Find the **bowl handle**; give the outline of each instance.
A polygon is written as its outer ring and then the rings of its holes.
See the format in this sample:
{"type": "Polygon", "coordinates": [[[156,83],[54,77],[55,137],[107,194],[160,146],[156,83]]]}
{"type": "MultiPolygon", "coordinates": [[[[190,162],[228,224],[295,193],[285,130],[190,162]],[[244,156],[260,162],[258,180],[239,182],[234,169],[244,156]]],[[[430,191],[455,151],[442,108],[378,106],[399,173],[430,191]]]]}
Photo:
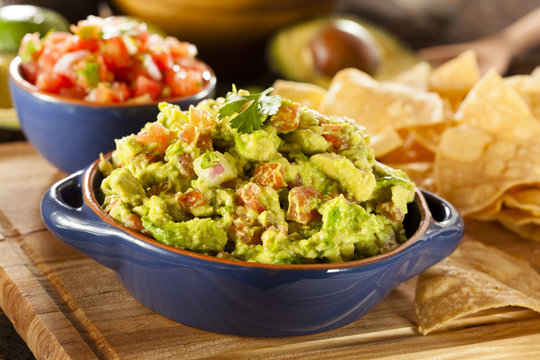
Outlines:
{"type": "Polygon", "coordinates": [[[405,261],[406,268],[401,270],[401,274],[398,278],[399,282],[405,281],[417,275],[447,257],[456,249],[464,235],[465,229],[463,220],[456,208],[444,199],[436,195],[425,190],[421,190],[431,213],[432,219],[423,237],[418,241],[403,252],[403,256],[406,256],[409,261],[405,261]]]}
{"type": "Polygon", "coordinates": [[[83,169],[55,183],[42,198],[41,207],[42,218],[49,231],[57,238],[94,259],[103,265],[114,270],[118,268],[118,258],[112,237],[124,237],[125,233],[102,221],[88,207],[83,205],[83,198],[81,181],[83,176],[83,169]]]}

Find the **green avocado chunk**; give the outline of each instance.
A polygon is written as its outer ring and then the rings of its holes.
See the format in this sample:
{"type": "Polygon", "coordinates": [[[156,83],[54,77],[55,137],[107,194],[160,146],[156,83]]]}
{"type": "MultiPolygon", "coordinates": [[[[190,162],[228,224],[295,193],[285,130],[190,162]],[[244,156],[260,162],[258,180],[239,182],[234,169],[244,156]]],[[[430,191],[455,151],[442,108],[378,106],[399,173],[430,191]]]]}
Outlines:
{"type": "Polygon", "coordinates": [[[278,136],[264,130],[258,130],[250,134],[237,134],[235,141],[235,150],[245,159],[249,161],[268,161],[279,156],[278,148],[281,141],[278,136]]]}
{"type": "Polygon", "coordinates": [[[321,135],[316,133],[309,129],[301,129],[292,133],[287,136],[287,140],[298,145],[304,154],[310,155],[318,153],[326,152],[330,146],[330,143],[321,135]]]}
{"type": "Polygon", "coordinates": [[[376,185],[375,177],[370,169],[358,169],[348,158],[332,153],[314,154],[310,159],[310,161],[329,177],[339,182],[349,193],[353,195],[355,199],[361,202],[369,199],[376,185]]]}
{"type": "Polygon", "coordinates": [[[223,250],[227,241],[227,233],[217,225],[216,222],[209,218],[197,218],[183,222],[177,222],[169,221],[164,224],[155,224],[147,217],[142,217],[142,224],[158,241],[183,249],[189,249],[196,252],[206,253],[211,252],[218,252],[223,250]]]}
{"type": "Polygon", "coordinates": [[[391,221],[384,217],[367,212],[364,208],[347,200],[342,195],[329,201],[323,205],[322,213],[323,213],[321,230],[306,240],[297,241],[296,250],[303,258],[325,258],[332,262],[338,262],[375,255],[383,251],[391,250],[399,245],[398,240],[391,221]]]}
{"type": "Polygon", "coordinates": [[[133,206],[141,205],[145,197],[145,192],[143,187],[137,179],[126,167],[116,169],[102,182],[102,189],[105,194],[116,194],[120,200],[133,206]]]}

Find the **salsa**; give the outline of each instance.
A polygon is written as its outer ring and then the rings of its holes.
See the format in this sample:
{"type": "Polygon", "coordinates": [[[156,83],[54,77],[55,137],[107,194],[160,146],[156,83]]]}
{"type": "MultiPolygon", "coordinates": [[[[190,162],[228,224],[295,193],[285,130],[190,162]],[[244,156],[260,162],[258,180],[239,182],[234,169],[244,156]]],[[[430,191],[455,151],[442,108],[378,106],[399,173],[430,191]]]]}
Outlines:
{"type": "Polygon", "coordinates": [[[402,222],[407,211],[407,204],[415,199],[415,186],[402,171],[391,168],[377,161],[362,128],[346,118],[324,115],[276,95],[254,94],[234,89],[224,98],[206,100],[184,111],[175,105],[160,102],[158,120],[148,124],[137,134],[132,134],[117,140],[110,159],[101,158],[99,166],[104,178],[101,184],[101,204],[107,213],[125,226],[172,246],[222,258],[273,264],[295,264],[341,262],[364,258],[394,249],[407,239],[402,222]]]}
{"type": "Polygon", "coordinates": [[[26,34],[22,40],[19,50],[24,77],[42,91],[93,103],[106,104],[127,102],[146,103],[158,100],[191,95],[197,93],[207,86],[210,76],[208,67],[196,58],[197,50],[194,45],[174,38],[150,33],[145,24],[125,17],[111,17],[105,18],[91,16],[70,27],[72,32],[52,31],[41,38],[38,32],[26,34]]]}

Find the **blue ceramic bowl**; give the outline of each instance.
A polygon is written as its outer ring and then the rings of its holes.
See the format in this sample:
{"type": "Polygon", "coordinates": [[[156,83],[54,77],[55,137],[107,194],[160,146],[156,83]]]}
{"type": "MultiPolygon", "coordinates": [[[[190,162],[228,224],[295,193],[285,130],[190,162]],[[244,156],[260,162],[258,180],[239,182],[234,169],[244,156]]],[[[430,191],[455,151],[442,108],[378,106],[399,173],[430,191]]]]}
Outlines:
{"type": "MultiPolygon", "coordinates": [[[[129,134],[138,132],[146,123],[155,121],[159,111],[156,103],[135,105],[135,104],[100,105],[67,98],[39,91],[37,87],[25,80],[20,69],[21,60],[17,56],[10,65],[9,76],[9,85],[12,100],[20,121],[22,130],[25,136],[36,149],[40,153],[50,162],[65,173],[72,173],[86,167],[96,159],[100,153],[107,153],[115,148],[114,140],[129,134]]],[[[212,70],[208,67],[210,78],[205,89],[193,96],[170,99],[166,101],[179,105],[182,109],[186,109],[191,104],[195,104],[214,95],[216,79],[212,70]]]]}
{"type": "Polygon", "coordinates": [[[267,337],[295,336],[320,332],[341,327],[358,319],[370,311],[398,284],[416,275],[448,256],[458,245],[464,233],[463,221],[454,207],[444,200],[430,193],[418,191],[405,220],[408,241],[392,251],[366,259],[338,264],[282,265],[269,265],[221,259],[167,246],[133,231],[117,223],[102,210],[95,197],[102,180],[96,162],[86,170],[77,172],[53,185],[42,200],[41,211],[46,226],[59,239],[84,253],[115,272],[119,280],[131,295],[142,304],[157,313],[188,326],[219,333],[244,336],[267,337]]]}

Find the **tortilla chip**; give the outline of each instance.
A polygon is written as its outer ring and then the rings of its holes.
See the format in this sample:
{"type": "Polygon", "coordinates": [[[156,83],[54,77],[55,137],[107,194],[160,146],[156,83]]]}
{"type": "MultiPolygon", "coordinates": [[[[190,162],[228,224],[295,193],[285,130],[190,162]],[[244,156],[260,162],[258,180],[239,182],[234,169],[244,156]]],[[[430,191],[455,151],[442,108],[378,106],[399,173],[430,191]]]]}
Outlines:
{"type": "Polygon", "coordinates": [[[461,101],[480,79],[480,72],[475,52],[471,50],[469,50],[435,68],[431,73],[429,77],[429,90],[439,93],[441,97],[449,100],[455,110],[461,101]]]}
{"type": "MultiPolygon", "coordinates": [[[[469,214],[468,216],[472,218],[487,220],[501,220],[509,216],[515,220],[515,222],[522,222],[526,218],[532,218],[529,222],[537,222],[538,217],[540,221],[540,189],[518,186],[516,188],[507,190],[503,195],[488,206],[480,211],[469,214]],[[501,217],[497,215],[502,212],[506,214],[501,217]]],[[[511,219],[506,220],[511,221],[511,219]]]]}
{"type": "Polygon", "coordinates": [[[408,129],[415,137],[416,141],[427,149],[428,149],[435,154],[440,143],[442,134],[448,127],[452,126],[452,122],[442,122],[444,123],[434,124],[435,125],[421,126],[408,129]]]}
{"type": "Polygon", "coordinates": [[[540,135],[540,123],[535,119],[526,103],[516,91],[507,85],[496,71],[489,71],[474,87],[468,94],[460,105],[455,118],[460,123],[466,124],[509,139],[521,140],[540,135]]]}
{"type": "Polygon", "coordinates": [[[523,225],[518,225],[512,224],[503,220],[498,220],[504,227],[513,232],[526,239],[534,241],[540,242],[540,225],[532,223],[523,225]]]}
{"type": "Polygon", "coordinates": [[[396,130],[389,126],[385,126],[379,133],[370,136],[370,145],[373,149],[377,157],[385,156],[387,154],[398,148],[403,144],[403,140],[396,130]]]}
{"type": "Polygon", "coordinates": [[[403,140],[401,146],[397,149],[383,156],[379,156],[379,160],[384,163],[412,163],[430,161],[434,161],[434,153],[429,149],[425,147],[419,142],[416,140],[416,136],[412,133],[402,129],[399,134],[403,140]]]}
{"type": "Polygon", "coordinates": [[[431,71],[431,66],[428,62],[422,61],[424,62],[420,62],[411,68],[402,72],[397,76],[388,82],[396,83],[408,86],[416,90],[421,91],[428,91],[428,86],[429,78],[431,71]]]}
{"type": "Polygon", "coordinates": [[[471,215],[488,207],[509,190],[524,185],[535,187],[540,183],[540,143],[534,138],[521,141],[513,141],[501,138],[486,131],[466,126],[448,128],[443,134],[436,156],[434,173],[436,186],[440,195],[454,204],[464,216],[471,215]]]}
{"type": "Polygon", "coordinates": [[[358,123],[366,127],[366,131],[372,138],[384,132],[387,127],[397,130],[410,127],[440,123],[444,121],[443,103],[440,97],[434,93],[420,92],[400,84],[378,82],[362,71],[355,69],[344,69],[334,76],[326,96],[321,104],[320,111],[327,114],[347,116],[353,119],[358,123]]]}
{"type": "Polygon", "coordinates": [[[504,78],[505,84],[507,85],[517,92],[528,106],[532,113],[539,122],[540,120],[540,68],[538,68],[530,75],[516,75],[504,78]]]}
{"type": "Polygon", "coordinates": [[[509,192],[504,196],[504,202],[508,207],[515,208],[530,212],[535,215],[540,217],[540,187],[532,188],[519,188],[509,192]]]}
{"type": "Polygon", "coordinates": [[[278,95],[282,97],[299,103],[305,106],[318,111],[321,103],[326,94],[326,90],[319,86],[308,83],[291,81],[281,80],[277,79],[273,85],[273,94],[278,95]]]}
{"type": "Polygon", "coordinates": [[[528,262],[514,257],[494,247],[486,245],[476,241],[464,241],[454,253],[420,275],[418,279],[415,298],[415,310],[418,318],[421,331],[424,335],[448,325],[452,321],[484,310],[512,306],[524,307],[540,313],[540,276],[528,262]]]}
{"type": "Polygon", "coordinates": [[[502,200],[504,196],[501,197],[496,199],[490,204],[482,209],[478,211],[473,212],[467,215],[469,217],[474,219],[489,220],[495,220],[495,217],[497,213],[501,211],[503,203],[503,200],[502,200]]]}
{"type": "Polygon", "coordinates": [[[535,224],[540,226],[540,216],[534,214],[520,209],[514,208],[503,208],[493,217],[502,222],[506,222],[518,226],[530,224],[535,224]]]}

